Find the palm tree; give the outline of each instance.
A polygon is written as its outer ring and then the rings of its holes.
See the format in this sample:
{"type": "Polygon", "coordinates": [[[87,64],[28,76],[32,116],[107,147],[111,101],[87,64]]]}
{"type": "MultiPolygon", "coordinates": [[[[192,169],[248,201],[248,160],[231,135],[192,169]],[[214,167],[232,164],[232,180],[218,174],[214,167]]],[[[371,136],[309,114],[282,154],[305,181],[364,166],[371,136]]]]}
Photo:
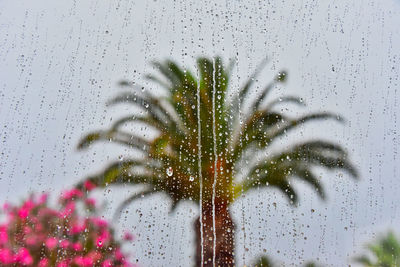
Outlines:
{"type": "Polygon", "coordinates": [[[375,259],[371,260],[370,256],[364,255],[357,258],[356,259],[357,262],[362,264],[367,267],[395,267],[400,265],[400,241],[396,237],[393,232],[389,232],[387,235],[378,240],[377,244],[369,244],[368,247],[369,251],[373,254],[375,259]]]}
{"type": "Polygon", "coordinates": [[[124,103],[141,108],[143,112],[135,112],[114,122],[109,129],[93,132],[84,137],[78,146],[81,150],[98,141],[115,142],[143,153],[142,159],[128,159],[118,160],[99,174],[86,179],[101,187],[120,184],[147,185],[144,191],[129,198],[122,205],[124,206],[139,197],[147,196],[156,192],[164,192],[173,200],[172,209],[182,200],[190,200],[199,204],[201,217],[195,220],[196,238],[196,266],[232,266],[234,262],[234,232],[235,226],[229,210],[230,205],[243,194],[255,188],[275,187],[288,197],[290,203],[295,204],[298,199],[297,194],[291,184],[290,179],[296,177],[310,184],[323,199],[324,192],[320,181],[313,171],[313,166],[321,166],[331,169],[343,169],[356,178],[356,171],[347,159],[346,151],[338,145],[324,140],[313,140],[299,143],[277,153],[267,153],[269,146],[291,131],[310,121],[331,119],[342,121],[337,115],[324,112],[308,114],[294,119],[278,110],[277,106],[287,103],[304,104],[301,98],[288,96],[266,102],[267,96],[277,83],[283,82],[286,78],[286,72],[279,72],[275,79],[254,97],[250,98],[250,90],[265,61],[258,67],[254,73],[240,89],[238,93],[228,90],[229,78],[233,65],[233,60],[225,67],[220,57],[210,58],[197,58],[197,76],[170,60],[152,63],[160,72],[161,76],[147,75],[148,79],[164,88],[166,93],[166,97],[157,96],[128,81],[123,81],[119,84],[130,89],[111,100],[108,104],[119,104],[124,103]],[[151,140],[122,128],[129,123],[140,123],[157,131],[158,136],[151,140]],[[241,111],[246,104],[250,107],[245,112],[241,111]],[[240,175],[238,170],[246,171],[246,175],[240,175]],[[255,161],[255,154],[261,159],[255,161]]]}

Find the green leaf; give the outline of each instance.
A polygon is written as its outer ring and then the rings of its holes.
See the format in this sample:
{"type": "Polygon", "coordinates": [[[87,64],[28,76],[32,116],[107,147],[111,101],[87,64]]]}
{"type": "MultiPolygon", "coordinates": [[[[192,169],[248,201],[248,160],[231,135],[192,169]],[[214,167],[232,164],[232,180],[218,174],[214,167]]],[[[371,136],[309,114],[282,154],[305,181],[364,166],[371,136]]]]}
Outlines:
{"type": "Polygon", "coordinates": [[[267,58],[264,58],[261,62],[257,67],[253,73],[243,86],[241,88],[239,91],[239,96],[238,94],[239,99],[239,103],[242,104],[248,93],[256,78],[264,67],[267,62],[267,58]]]}
{"type": "Polygon", "coordinates": [[[113,130],[107,131],[100,131],[93,133],[89,134],[83,138],[78,145],[78,149],[83,149],[87,148],[95,142],[99,142],[99,141],[112,143],[116,143],[124,145],[130,148],[135,148],[139,150],[144,152],[148,152],[151,144],[146,140],[140,137],[112,129],[113,130]]]}
{"type": "Polygon", "coordinates": [[[300,106],[306,106],[302,98],[293,96],[285,96],[283,97],[282,97],[273,101],[267,105],[266,109],[269,110],[273,109],[276,105],[278,105],[290,103],[296,104],[300,106]]]}
{"type": "MultiPolygon", "coordinates": [[[[125,161],[115,162],[108,166],[104,171],[97,175],[89,177],[85,179],[90,181],[99,187],[105,187],[112,184],[153,184],[158,179],[157,174],[159,170],[155,165],[151,165],[143,161],[133,160],[123,160],[125,161]],[[140,173],[135,173],[131,171],[134,166],[143,168],[144,171],[140,173]]],[[[77,187],[82,188],[84,183],[85,182],[80,182],[77,187]]]]}

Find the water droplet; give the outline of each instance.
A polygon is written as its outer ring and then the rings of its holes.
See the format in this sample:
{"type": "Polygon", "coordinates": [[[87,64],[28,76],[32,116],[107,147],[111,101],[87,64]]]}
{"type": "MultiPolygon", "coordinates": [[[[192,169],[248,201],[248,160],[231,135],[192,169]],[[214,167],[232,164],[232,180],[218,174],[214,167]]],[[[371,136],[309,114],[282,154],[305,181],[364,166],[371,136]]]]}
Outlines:
{"type": "Polygon", "coordinates": [[[172,176],[173,174],[173,168],[172,167],[168,167],[166,171],[166,172],[168,176],[172,176]]]}
{"type": "Polygon", "coordinates": [[[189,181],[193,182],[194,181],[194,177],[192,176],[190,176],[189,179],[189,181]]]}

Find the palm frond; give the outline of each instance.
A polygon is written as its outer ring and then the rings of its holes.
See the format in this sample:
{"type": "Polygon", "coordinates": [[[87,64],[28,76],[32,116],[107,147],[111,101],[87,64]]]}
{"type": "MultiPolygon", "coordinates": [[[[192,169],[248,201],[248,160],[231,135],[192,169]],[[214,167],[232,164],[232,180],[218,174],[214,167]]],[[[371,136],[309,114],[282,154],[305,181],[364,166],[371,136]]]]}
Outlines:
{"type": "Polygon", "coordinates": [[[139,150],[144,152],[148,152],[151,145],[148,141],[138,136],[133,135],[121,131],[113,130],[108,131],[99,131],[91,133],[82,138],[77,148],[81,150],[90,147],[93,143],[101,141],[103,142],[116,143],[124,145],[130,148],[135,148],[139,150]]]}
{"type": "Polygon", "coordinates": [[[245,150],[252,144],[256,144],[254,147],[259,149],[264,148],[269,145],[275,140],[279,137],[300,126],[305,124],[307,122],[318,120],[322,120],[333,119],[342,122],[342,118],[337,115],[325,112],[320,113],[316,113],[308,114],[296,119],[288,119],[284,117],[280,114],[276,114],[271,117],[276,116],[276,120],[269,123],[264,123],[255,128],[247,127],[259,133],[257,134],[250,135],[244,131],[242,135],[238,141],[234,144],[235,149],[233,150],[235,151],[233,159],[237,160],[239,155],[242,155],[245,150]]]}
{"type": "MultiPolygon", "coordinates": [[[[97,175],[92,176],[86,179],[90,181],[94,184],[99,187],[105,187],[109,185],[113,185],[120,184],[124,185],[127,184],[140,184],[156,186],[158,181],[158,174],[160,170],[155,166],[143,161],[137,160],[122,160],[124,161],[115,162],[108,166],[104,171],[97,175]],[[140,173],[136,173],[132,171],[132,167],[140,167],[145,170],[140,173]]],[[[77,185],[78,189],[83,187],[84,182],[82,182],[77,185]]]]}
{"type": "Polygon", "coordinates": [[[235,58],[230,58],[225,71],[226,73],[227,78],[229,78],[232,74],[233,69],[235,65],[235,58]]]}
{"type": "Polygon", "coordinates": [[[284,71],[280,71],[275,77],[273,81],[271,82],[266,86],[264,88],[261,93],[254,101],[253,105],[250,106],[253,107],[255,111],[258,110],[263,101],[267,98],[266,97],[273,88],[278,82],[283,82],[285,81],[287,77],[287,73],[284,71]]]}
{"type": "Polygon", "coordinates": [[[294,96],[285,96],[275,100],[268,104],[266,108],[267,110],[271,110],[277,105],[286,104],[291,103],[296,104],[300,106],[306,106],[302,98],[294,96]]]}
{"type": "Polygon", "coordinates": [[[253,73],[243,86],[240,88],[238,96],[239,100],[239,103],[242,104],[244,100],[245,99],[246,99],[248,93],[251,87],[254,83],[256,78],[264,67],[267,62],[267,58],[266,58],[261,61],[261,62],[257,67],[253,73]]]}
{"type": "Polygon", "coordinates": [[[272,184],[273,186],[277,186],[281,191],[288,199],[290,204],[294,205],[298,203],[298,196],[296,192],[292,186],[291,187],[290,183],[282,181],[283,182],[276,185],[272,184]]]}
{"type": "MultiPolygon", "coordinates": [[[[172,90],[177,87],[179,87],[180,83],[179,79],[175,73],[170,69],[169,70],[168,64],[164,64],[160,62],[156,61],[151,62],[151,64],[163,74],[163,75],[170,83],[168,87],[171,91],[172,90]]],[[[173,90],[172,93],[174,93],[173,90]]]]}
{"type": "MultiPolygon", "coordinates": [[[[262,143],[266,143],[270,140],[264,140],[266,135],[266,131],[272,127],[276,126],[284,121],[289,120],[283,114],[274,112],[270,112],[269,110],[261,110],[263,111],[254,112],[244,124],[238,132],[233,134],[234,138],[231,139],[232,144],[229,146],[233,149],[232,158],[233,160],[237,160],[240,155],[246,150],[248,146],[254,142],[256,142],[260,145],[262,143]]],[[[268,144],[266,144],[262,147],[264,147],[268,144]]]]}
{"type": "Polygon", "coordinates": [[[322,185],[319,180],[312,172],[309,168],[299,168],[294,171],[294,175],[298,177],[302,180],[308,183],[317,193],[321,199],[325,200],[326,196],[322,185]]]}
{"type": "MultiPolygon", "coordinates": [[[[322,199],[326,198],[322,186],[313,173],[311,167],[314,166],[319,166],[331,169],[342,169],[350,173],[350,175],[356,178],[358,174],[356,170],[347,159],[347,154],[340,146],[326,141],[317,140],[311,141],[296,145],[287,151],[269,157],[252,167],[246,179],[237,186],[241,189],[235,191],[240,191],[244,192],[253,188],[258,187],[270,186],[277,187],[282,190],[282,188],[287,188],[291,177],[297,177],[311,185],[322,199]]],[[[287,196],[288,191],[296,197],[295,191],[291,187],[284,192],[287,196]]],[[[297,201],[291,200],[295,203],[297,201]]]]}
{"type": "Polygon", "coordinates": [[[318,113],[313,113],[305,115],[297,119],[289,120],[282,122],[282,125],[281,125],[269,133],[267,135],[268,142],[274,139],[275,140],[280,136],[297,127],[303,125],[307,122],[309,122],[317,120],[326,120],[331,119],[335,120],[339,122],[343,122],[343,119],[339,116],[338,115],[326,112],[322,112],[318,113]]]}
{"type": "Polygon", "coordinates": [[[356,258],[355,257],[355,261],[359,263],[364,265],[366,267],[372,267],[376,265],[373,265],[372,261],[366,256],[361,256],[356,258]]]}
{"type": "Polygon", "coordinates": [[[133,82],[126,80],[122,80],[118,82],[118,85],[121,87],[130,87],[134,86],[133,82]]]}
{"type": "Polygon", "coordinates": [[[169,89],[170,87],[170,85],[166,82],[164,81],[152,74],[147,74],[146,73],[145,78],[148,80],[160,85],[161,87],[165,89],[169,89]]]}
{"type": "Polygon", "coordinates": [[[136,93],[127,92],[117,96],[112,99],[106,104],[111,105],[112,105],[124,103],[131,103],[136,105],[139,107],[143,108],[143,110],[149,113],[153,119],[154,119],[159,123],[164,123],[165,117],[161,116],[166,114],[163,108],[159,105],[158,100],[157,102],[153,101],[147,97],[145,97],[136,93]]]}
{"type": "MultiPolygon", "coordinates": [[[[168,102],[172,107],[173,112],[177,114],[181,122],[181,125],[184,125],[186,129],[190,130],[195,124],[196,126],[197,118],[196,110],[193,108],[196,104],[196,100],[195,93],[197,89],[197,82],[193,75],[187,69],[183,69],[178,66],[175,62],[170,60],[166,60],[165,62],[153,62],[164,76],[165,76],[167,72],[167,78],[171,83],[169,86],[164,84],[169,91],[169,95],[168,102]]],[[[160,79],[154,78],[154,76],[150,76],[149,78],[152,79],[160,84],[161,83],[160,79]]]]}

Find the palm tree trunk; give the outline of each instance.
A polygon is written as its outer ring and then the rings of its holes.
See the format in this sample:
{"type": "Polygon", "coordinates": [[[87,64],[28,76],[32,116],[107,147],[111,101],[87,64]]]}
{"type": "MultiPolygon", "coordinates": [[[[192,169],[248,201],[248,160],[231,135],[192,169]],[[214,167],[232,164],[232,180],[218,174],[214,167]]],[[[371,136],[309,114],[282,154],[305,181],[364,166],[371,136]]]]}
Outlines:
{"type": "MultiPolygon", "coordinates": [[[[215,233],[216,237],[215,254],[215,266],[234,266],[234,223],[228,208],[228,204],[225,202],[216,200],[215,211],[215,233]]],[[[208,202],[203,204],[202,220],[203,226],[203,243],[201,239],[201,230],[200,218],[197,218],[194,223],[196,238],[196,249],[195,262],[198,267],[203,267],[213,266],[214,235],[213,226],[213,209],[211,203],[208,202]],[[202,247],[203,249],[203,264],[201,264],[201,258],[202,247]]]]}

